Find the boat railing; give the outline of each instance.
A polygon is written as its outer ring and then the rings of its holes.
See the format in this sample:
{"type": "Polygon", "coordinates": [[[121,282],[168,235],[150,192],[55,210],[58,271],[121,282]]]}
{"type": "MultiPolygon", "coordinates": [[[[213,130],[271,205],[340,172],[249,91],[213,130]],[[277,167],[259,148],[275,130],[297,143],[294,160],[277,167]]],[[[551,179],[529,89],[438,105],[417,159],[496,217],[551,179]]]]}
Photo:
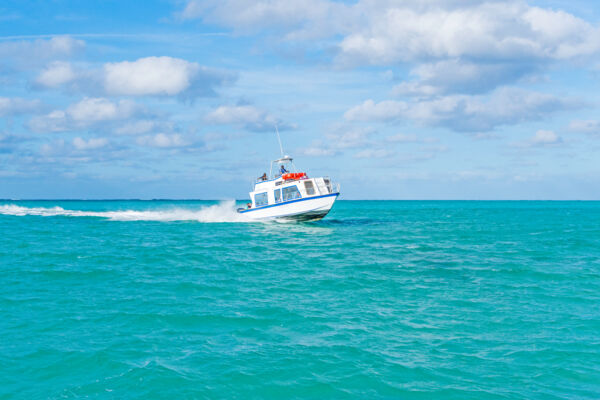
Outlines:
{"type": "Polygon", "coordinates": [[[340,184],[336,182],[332,182],[331,185],[331,193],[339,193],[340,191],[340,184]]]}
{"type": "Polygon", "coordinates": [[[326,184],[327,189],[330,194],[335,193],[339,193],[340,189],[340,184],[336,182],[332,182],[330,180],[328,184],[326,184]]]}
{"type": "Polygon", "coordinates": [[[329,194],[335,193],[339,193],[340,189],[340,187],[339,183],[335,182],[332,182],[329,177],[324,177],[324,180],[325,186],[329,194]]]}

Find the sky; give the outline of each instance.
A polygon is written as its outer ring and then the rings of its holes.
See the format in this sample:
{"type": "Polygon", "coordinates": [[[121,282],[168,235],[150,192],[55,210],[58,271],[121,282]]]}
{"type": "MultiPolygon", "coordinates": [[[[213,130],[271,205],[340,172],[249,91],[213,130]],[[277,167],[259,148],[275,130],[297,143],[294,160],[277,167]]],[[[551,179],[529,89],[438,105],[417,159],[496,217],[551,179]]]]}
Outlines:
{"type": "Polygon", "coordinates": [[[252,0],[38,1],[4,0],[0,4],[0,198],[9,199],[246,199],[253,183],[280,154],[274,125],[279,128],[285,152],[294,157],[297,168],[313,176],[328,176],[341,184],[341,199],[600,199],[600,3],[587,1],[370,0],[346,1],[316,0],[252,0]]]}

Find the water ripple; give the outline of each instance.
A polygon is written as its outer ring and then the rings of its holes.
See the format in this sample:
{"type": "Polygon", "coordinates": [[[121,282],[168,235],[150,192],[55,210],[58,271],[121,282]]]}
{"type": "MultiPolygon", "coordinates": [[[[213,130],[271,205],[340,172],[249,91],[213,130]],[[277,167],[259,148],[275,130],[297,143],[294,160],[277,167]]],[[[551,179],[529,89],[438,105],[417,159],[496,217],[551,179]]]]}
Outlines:
{"type": "Polygon", "coordinates": [[[235,206],[209,202],[127,202],[15,202],[0,205],[0,365],[3,371],[0,398],[260,398],[503,399],[550,398],[598,399],[600,390],[600,202],[339,202],[325,221],[307,224],[251,224],[234,222],[226,213],[235,206]]]}

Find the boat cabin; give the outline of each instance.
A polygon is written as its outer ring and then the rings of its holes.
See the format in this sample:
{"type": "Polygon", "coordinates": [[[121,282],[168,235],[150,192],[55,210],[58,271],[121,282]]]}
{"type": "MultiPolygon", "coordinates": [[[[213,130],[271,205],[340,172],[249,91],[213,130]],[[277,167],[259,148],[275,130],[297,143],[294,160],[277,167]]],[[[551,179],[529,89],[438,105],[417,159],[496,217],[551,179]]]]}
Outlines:
{"type": "Polygon", "coordinates": [[[285,203],[294,202],[303,199],[329,195],[333,193],[339,192],[339,188],[335,188],[330,179],[327,177],[309,178],[306,173],[297,171],[292,158],[288,156],[285,156],[280,159],[276,160],[271,163],[271,168],[270,173],[266,180],[263,180],[264,176],[258,179],[254,184],[254,191],[250,192],[251,204],[251,208],[258,208],[277,205],[285,203]]]}

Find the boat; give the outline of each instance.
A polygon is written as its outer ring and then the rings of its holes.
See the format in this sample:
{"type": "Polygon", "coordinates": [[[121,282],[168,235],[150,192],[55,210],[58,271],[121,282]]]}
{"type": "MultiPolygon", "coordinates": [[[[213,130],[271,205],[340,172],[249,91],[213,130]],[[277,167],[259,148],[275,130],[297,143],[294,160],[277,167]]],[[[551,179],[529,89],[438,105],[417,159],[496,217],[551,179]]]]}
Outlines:
{"type": "Polygon", "coordinates": [[[282,157],[276,160],[272,161],[269,175],[264,174],[254,182],[254,190],[249,193],[251,201],[245,208],[238,208],[238,212],[251,219],[264,220],[271,219],[301,221],[315,221],[324,218],[329,212],[340,193],[339,184],[332,182],[328,176],[310,177],[304,172],[298,172],[291,157],[284,154],[279,135],[277,131],[282,157]]]}

